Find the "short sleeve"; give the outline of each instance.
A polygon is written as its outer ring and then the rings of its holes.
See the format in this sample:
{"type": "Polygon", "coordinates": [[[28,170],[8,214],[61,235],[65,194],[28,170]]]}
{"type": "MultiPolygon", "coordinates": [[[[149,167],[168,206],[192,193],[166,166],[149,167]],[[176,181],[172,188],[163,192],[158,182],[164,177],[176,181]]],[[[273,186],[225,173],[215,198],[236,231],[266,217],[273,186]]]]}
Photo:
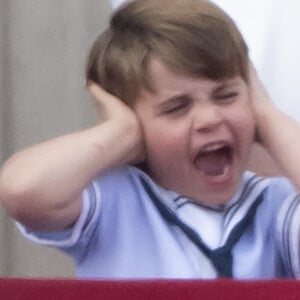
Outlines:
{"type": "Polygon", "coordinates": [[[293,193],[288,196],[281,207],[278,215],[276,232],[277,234],[277,239],[279,243],[280,251],[282,255],[283,260],[288,269],[289,275],[295,278],[300,278],[300,197],[298,193],[293,193]]]}
{"type": "Polygon", "coordinates": [[[80,244],[84,249],[84,244],[88,242],[97,226],[100,212],[101,200],[100,189],[96,182],[92,182],[82,193],[82,200],[83,202],[81,211],[79,217],[72,227],[63,231],[55,232],[50,232],[32,231],[21,224],[17,222],[17,226],[23,235],[28,239],[39,244],[58,248],[76,257],[80,256],[80,244]]]}

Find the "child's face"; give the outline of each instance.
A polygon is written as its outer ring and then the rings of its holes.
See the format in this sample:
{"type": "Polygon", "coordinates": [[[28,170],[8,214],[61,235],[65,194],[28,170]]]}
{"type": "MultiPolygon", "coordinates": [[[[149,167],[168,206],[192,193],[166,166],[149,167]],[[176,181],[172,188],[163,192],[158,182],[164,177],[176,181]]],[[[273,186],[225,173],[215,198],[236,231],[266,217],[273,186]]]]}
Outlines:
{"type": "Polygon", "coordinates": [[[150,174],[161,186],[178,192],[183,195],[207,204],[219,204],[227,202],[234,194],[240,181],[241,175],[245,168],[253,139],[255,126],[248,94],[248,85],[239,77],[223,80],[218,82],[203,78],[193,78],[180,74],[173,73],[168,69],[157,59],[153,59],[150,63],[149,70],[156,89],[156,94],[143,90],[134,107],[143,127],[146,147],[147,163],[150,174]]]}

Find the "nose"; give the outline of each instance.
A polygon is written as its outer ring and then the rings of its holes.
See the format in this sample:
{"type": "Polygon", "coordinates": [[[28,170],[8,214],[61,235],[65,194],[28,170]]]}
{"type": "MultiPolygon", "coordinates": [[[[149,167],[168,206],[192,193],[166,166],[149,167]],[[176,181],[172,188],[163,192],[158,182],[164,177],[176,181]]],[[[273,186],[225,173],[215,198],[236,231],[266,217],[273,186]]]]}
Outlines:
{"type": "Polygon", "coordinates": [[[197,131],[207,132],[215,130],[217,128],[223,123],[224,119],[221,107],[218,106],[211,103],[202,104],[204,103],[196,105],[198,106],[194,109],[193,114],[193,128],[197,131]]]}

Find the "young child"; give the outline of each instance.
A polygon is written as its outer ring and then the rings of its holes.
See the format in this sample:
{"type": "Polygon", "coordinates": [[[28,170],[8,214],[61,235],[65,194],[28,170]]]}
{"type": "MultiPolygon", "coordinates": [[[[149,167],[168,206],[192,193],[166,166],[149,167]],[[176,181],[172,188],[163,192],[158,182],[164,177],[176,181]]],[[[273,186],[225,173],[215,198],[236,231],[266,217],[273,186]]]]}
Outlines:
{"type": "Polygon", "coordinates": [[[0,183],[0,194],[3,204],[12,217],[16,219],[23,234],[33,241],[61,249],[73,257],[76,263],[78,276],[92,278],[206,278],[226,277],[249,279],[288,277],[299,277],[299,259],[300,213],[297,189],[300,185],[300,127],[296,122],[278,110],[270,101],[248,59],[247,48],[242,37],[230,18],[214,4],[205,0],[134,0],[119,9],[112,17],[109,28],[97,39],[90,53],[87,68],[87,87],[94,96],[101,115],[101,123],[91,128],[36,145],[13,156],[2,168],[0,183]],[[251,146],[255,139],[264,145],[293,183],[283,178],[263,178],[245,170],[251,146]]]}

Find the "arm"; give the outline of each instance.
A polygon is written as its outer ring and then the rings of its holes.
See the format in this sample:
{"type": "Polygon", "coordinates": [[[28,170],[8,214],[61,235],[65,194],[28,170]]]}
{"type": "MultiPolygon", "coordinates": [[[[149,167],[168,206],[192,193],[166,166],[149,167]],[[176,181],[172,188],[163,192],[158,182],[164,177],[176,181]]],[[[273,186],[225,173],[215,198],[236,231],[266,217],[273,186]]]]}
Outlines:
{"type": "Polygon", "coordinates": [[[258,78],[253,66],[250,66],[250,91],[253,103],[254,113],[257,125],[259,142],[265,147],[285,174],[291,179],[298,189],[300,189],[300,124],[283,112],[278,109],[271,101],[266,91],[258,78]]]}
{"type": "Polygon", "coordinates": [[[133,111],[123,103],[94,84],[90,84],[89,88],[102,112],[104,120],[101,124],[83,131],[71,134],[38,144],[15,155],[4,164],[0,176],[0,198],[5,208],[11,216],[31,229],[42,230],[61,230],[73,224],[80,213],[81,205],[81,193],[94,177],[99,175],[109,168],[141,159],[142,147],[142,136],[139,123],[133,111]]]}

